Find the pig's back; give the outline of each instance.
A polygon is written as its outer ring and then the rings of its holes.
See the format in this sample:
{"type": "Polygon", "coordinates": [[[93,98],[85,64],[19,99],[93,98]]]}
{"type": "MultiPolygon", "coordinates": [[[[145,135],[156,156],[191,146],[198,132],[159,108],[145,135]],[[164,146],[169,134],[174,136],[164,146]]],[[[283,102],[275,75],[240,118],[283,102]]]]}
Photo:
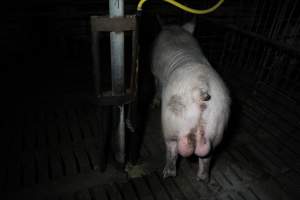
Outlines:
{"type": "Polygon", "coordinates": [[[198,43],[190,33],[186,31],[182,28],[177,26],[169,26],[165,27],[159,35],[154,43],[154,46],[152,54],[152,72],[159,80],[163,84],[169,79],[169,75],[175,70],[180,67],[184,67],[190,63],[199,63],[206,64],[208,63],[201,50],[198,43]]]}

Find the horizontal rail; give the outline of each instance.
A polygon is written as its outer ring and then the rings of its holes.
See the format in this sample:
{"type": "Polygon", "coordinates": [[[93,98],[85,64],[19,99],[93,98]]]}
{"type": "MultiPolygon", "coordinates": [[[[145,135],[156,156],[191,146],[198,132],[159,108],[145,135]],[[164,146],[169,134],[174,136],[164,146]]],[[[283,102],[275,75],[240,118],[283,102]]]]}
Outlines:
{"type": "Polygon", "coordinates": [[[262,41],[263,43],[268,45],[279,50],[283,51],[288,54],[295,57],[299,57],[300,59],[300,51],[297,49],[290,46],[277,41],[275,41],[262,35],[249,31],[243,30],[238,27],[234,25],[228,25],[230,24],[225,25],[221,23],[215,21],[211,19],[204,17],[198,18],[198,19],[206,21],[224,29],[230,30],[251,38],[262,41]]]}
{"type": "Polygon", "coordinates": [[[93,32],[99,32],[103,31],[110,32],[115,32],[132,31],[136,29],[136,21],[135,16],[127,15],[129,16],[121,17],[113,17],[113,18],[101,16],[91,16],[91,26],[93,32]]]}

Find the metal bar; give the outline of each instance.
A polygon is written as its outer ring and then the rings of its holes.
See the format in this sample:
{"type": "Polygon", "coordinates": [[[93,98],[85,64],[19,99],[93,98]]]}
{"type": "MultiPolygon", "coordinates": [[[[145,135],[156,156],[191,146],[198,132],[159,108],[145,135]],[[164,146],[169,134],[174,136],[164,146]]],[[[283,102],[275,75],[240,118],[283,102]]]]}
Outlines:
{"type": "Polygon", "coordinates": [[[136,21],[134,16],[128,15],[129,16],[121,17],[117,17],[111,18],[104,16],[92,16],[92,20],[94,21],[94,31],[98,31],[109,32],[113,31],[114,32],[131,31],[136,29],[136,21]]]}
{"type": "Polygon", "coordinates": [[[103,94],[100,98],[88,97],[89,101],[94,104],[100,106],[120,106],[124,105],[129,104],[135,101],[135,95],[133,94],[128,93],[124,95],[120,96],[105,96],[103,91],[103,94]]]}
{"type": "Polygon", "coordinates": [[[120,105],[122,106],[118,106],[119,110],[119,118],[120,116],[117,132],[117,146],[118,144],[115,154],[115,158],[119,163],[124,164],[125,162],[125,128],[124,105],[120,105]]]}
{"type": "Polygon", "coordinates": [[[253,30],[257,27],[255,26],[257,21],[259,11],[258,6],[259,8],[259,0],[257,0],[255,6],[254,11],[254,15],[251,26],[249,29],[249,31],[255,31],[253,30]]]}
{"type": "MultiPolygon", "coordinates": [[[[134,164],[137,162],[139,156],[140,148],[141,134],[140,134],[137,126],[138,122],[137,123],[138,118],[137,113],[138,106],[137,101],[135,101],[130,104],[129,104],[126,122],[128,127],[130,131],[129,138],[128,143],[129,141],[128,148],[128,161],[134,164]]],[[[131,72],[130,89],[131,93],[135,96],[137,95],[137,91],[138,71],[138,44],[137,46],[138,40],[138,26],[137,29],[133,31],[132,32],[132,53],[131,72]]],[[[138,20],[138,16],[134,19],[138,20]]],[[[139,25],[137,20],[136,24],[139,25]]]]}
{"type": "MultiPolygon", "coordinates": [[[[111,57],[112,79],[112,87],[113,95],[123,94],[124,92],[124,32],[111,32],[110,35],[111,53],[111,57]]],[[[124,1],[122,0],[110,0],[109,3],[109,9],[110,17],[117,17],[124,16],[124,1]]]]}
{"type": "Polygon", "coordinates": [[[274,3],[272,4],[267,6],[267,8],[263,11],[266,12],[267,12],[266,17],[264,19],[265,23],[263,25],[261,29],[262,29],[262,32],[261,33],[266,36],[268,35],[271,27],[267,27],[271,24],[269,22],[270,20],[270,16],[272,20],[272,18],[275,18],[271,16],[272,8],[273,10],[274,3]]]}
{"type": "MultiPolygon", "coordinates": [[[[97,97],[98,96],[99,96],[101,92],[100,85],[100,66],[99,55],[98,32],[96,32],[92,30],[92,48],[93,63],[93,67],[94,85],[94,89],[97,97]]],[[[91,26],[93,30],[93,20],[90,21],[92,22],[91,25],[91,26]]]]}
{"type": "Polygon", "coordinates": [[[294,12],[297,5],[296,5],[298,1],[295,1],[292,7],[292,11],[290,13],[288,17],[288,19],[286,23],[285,28],[282,34],[282,38],[284,39],[288,34],[289,36],[288,31],[292,32],[291,31],[291,27],[292,27],[290,23],[290,22],[292,18],[292,16],[294,12]]]}
{"type": "Polygon", "coordinates": [[[280,15],[278,16],[278,20],[276,21],[278,21],[272,36],[277,38],[279,35],[280,37],[280,31],[281,31],[284,24],[285,18],[285,14],[288,13],[288,3],[286,1],[282,1],[282,5],[279,7],[283,9],[280,10],[280,15]]]}
{"type": "Polygon", "coordinates": [[[262,17],[263,19],[263,13],[265,9],[265,7],[266,1],[263,1],[262,6],[260,8],[259,13],[257,17],[257,20],[255,24],[256,24],[256,30],[253,31],[256,33],[258,33],[260,29],[261,23],[263,22],[262,17]]]}
{"type": "MultiPolygon", "coordinates": [[[[274,30],[276,26],[276,22],[278,21],[278,16],[279,18],[281,8],[278,3],[279,2],[276,2],[275,11],[274,10],[273,20],[272,24],[270,28],[268,37],[271,38],[272,38],[274,30]]],[[[275,5],[275,2],[274,3],[275,5]]]]}
{"type": "MultiPolygon", "coordinates": [[[[112,87],[112,95],[120,95],[124,94],[125,87],[124,68],[124,32],[111,32],[110,35],[111,65],[112,87]]],[[[114,116],[119,116],[119,118],[114,120],[118,121],[117,134],[116,140],[117,145],[115,149],[115,158],[119,163],[123,164],[125,161],[125,133],[124,110],[124,104],[119,107],[119,113],[114,116]]],[[[109,14],[111,18],[124,16],[124,0],[109,0],[109,14]]]]}
{"type": "Polygon", "coordinates": [[[259,34],[248,31],[243,30],[233,25],[225,25],[221,23],[217,22],[214,21],[205,17],[200,18],[207,21],[208,21],[213,24],[217,25],[219,27],[224,29],[228,29],[234,31],[238,33],[252,38],[260,41],[273,48],[281,50],[286,53],[292,56],[296,57],[300,57],[300,51],[297,49],[273,40],[265,37],[259,34]]]}
{"type": "Polygon", "coordinates": [[[224,64],[225,50],[227,46],[227,42],[225,41],[228,41],[228,33],[225,33],[224,36],[223,45],[222,52],[219,59],[219,63],[218,64],[220,68],[222,65],[222,69],[220,70],[224,71],[224,64]]]}
{"type": "Polygon", "coordinates": [[[133,94],[135,94],[136,90],[137,83],[136,82],[137,74],[138,70],[137,61],[137,36],[136,31],[132,31],[132,54],[131,71],[131,76],[130,85],[130,89],[133,94]]]}
{"type": "Polygon", "coordinates": [[[233,54],[231,52],[232,52],[234,42],[234,38],[233,34],[229,31],[228,40],[228,46],[226,50],[227,51],[231,53],[228,55],[231,55],[229,56],[225,56],[226,60],[227,61],[224,61],[224,72],[227,76],[230,72],[230,70],[232,70],[230,65],[229,64],[230,58],[232,59],[233,54]]]}
{"type": "Polygon", "coordinates": [[[124,33],[122,32],[116,33],[118,32],[112,32],[110,33],[111,39],[111,67],[112,85],[112,89],[113,95],[119,95],[124,93],[124,88],[125,90],[124,83],[124,37],[124,33]]]}

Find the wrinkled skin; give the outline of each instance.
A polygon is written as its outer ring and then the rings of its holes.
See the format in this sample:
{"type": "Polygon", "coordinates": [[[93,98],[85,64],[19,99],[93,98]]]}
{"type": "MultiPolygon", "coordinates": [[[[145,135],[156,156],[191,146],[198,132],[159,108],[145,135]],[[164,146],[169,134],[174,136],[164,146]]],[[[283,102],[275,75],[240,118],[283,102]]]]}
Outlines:
{"type": "Polygon", "coordinates": [[[163,172],[163,177],[176,176],[176,161],[179,154],[184,157],[196,154],[199,158],[199,166],[197,176],[198,180],[209,181],[209,168],[212,152],[211,152],[222,140],[224,129],[228,121],[230,110],[230,99],[227,88],[221,78],[211,66],[203,54],[196,40],[193,36],[194,27],[194,23],[188,23],[181,27],[173,25],[163,27],[154,44],[152,59],[152,72],[156,80],[156,95],[153,104],[157,104],[161,98],[162,116],[162,125],[166,148],[166,163],[163,172]]]}

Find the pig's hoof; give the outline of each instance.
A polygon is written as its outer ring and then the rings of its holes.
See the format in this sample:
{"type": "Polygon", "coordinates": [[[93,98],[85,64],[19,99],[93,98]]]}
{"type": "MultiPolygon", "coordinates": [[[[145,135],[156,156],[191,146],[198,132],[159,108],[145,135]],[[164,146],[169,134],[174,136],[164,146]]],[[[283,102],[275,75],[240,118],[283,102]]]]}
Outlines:
{"type": "Polygon", "coordinates": [[[208,174],[200,174],[202,175],[197,175],[197,181],[200,181],[206,183],[206,184],[209,183],[210,179],[208,174]]]}
{"type": "Polygon", "coordinates": [[[165,167],[163,171],[163,178],[171,177],[175,177],[176,175],[176,169],[172,169],[168,167],[165,167]]]}

